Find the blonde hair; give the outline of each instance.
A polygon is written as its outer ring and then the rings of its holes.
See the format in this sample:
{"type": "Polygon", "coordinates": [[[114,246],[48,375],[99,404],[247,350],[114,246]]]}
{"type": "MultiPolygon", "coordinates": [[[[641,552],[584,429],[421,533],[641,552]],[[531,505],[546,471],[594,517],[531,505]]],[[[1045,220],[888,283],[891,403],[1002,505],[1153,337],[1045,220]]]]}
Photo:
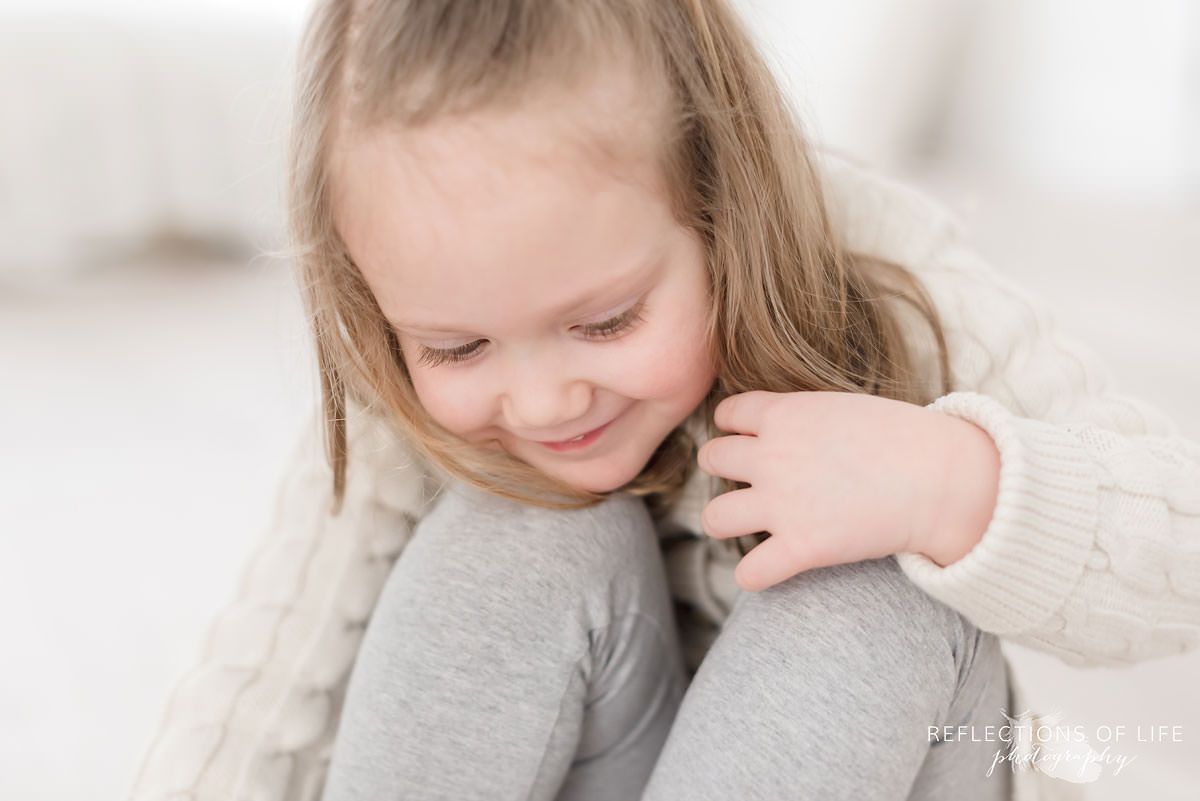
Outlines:
{"type": "MultiPolygon", "coordinates": [[[[329,169],[330,150],[340,124],[417,126],[446,114],[518,106],[538,86],[560,85],[595,69],[600,56],[625,53],[665,90],[670,108],[658,155],[672,210],[679,223],[696,231],[706,247],[712,302],[706,325],[717,381],[694,413],[715,437],[711,410],[727,395],[758,389],[781,392],[820,390],[868,393],[915,403],[929,402],[890,298],[906,302],[928,323],[937,343],[943,394],[951,387],[945,341],[935,308],[914,275],[897,265],[846,251],[831,227],[814,164],[797,119],[733,11],[721,0],[325,0],[314,11],[302,41],[290,152],[289,223],[304,299],[314,332],[336,506],[344,495],[347,459],[346,417],[348,398],[368,408],[380,405],[420,454],[467,483],[518,501],[559,508],[585,506],[606,497],[567,485],[500,451],[484,451],[444,430],[426,414],[416,396],[397,339],[334,228],[329,169]]],[[[662,515],[694,469],[695,448],[684,423],[667,437],[638,476],[621,490],[645,496],[653,514],[662,515]]]]}

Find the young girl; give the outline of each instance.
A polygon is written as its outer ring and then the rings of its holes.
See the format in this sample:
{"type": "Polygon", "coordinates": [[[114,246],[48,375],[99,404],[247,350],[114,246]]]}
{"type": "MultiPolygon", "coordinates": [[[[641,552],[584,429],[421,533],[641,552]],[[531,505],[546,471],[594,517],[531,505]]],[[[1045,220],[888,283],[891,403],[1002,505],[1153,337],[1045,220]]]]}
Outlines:
{"type": "Polygon", "coordinates": [[[1081,663],[1127,663],[1193,647],[1200,610],[1199,453],[1154,409],[1108,393],[1093,363],[1055,339],[1039,307],[975,260],[937,209],[836,159],[815,159],[736,18],[715,0],[613,0],[404,3],[328,1],[317,8],[306,39],[293,145],[292,220],[318,348],[334,509],[319,471],[298,473],[276,537],[253,564],[244,599],[216,632],[214,661],[175,702],[192,723],[171,722],[144,770],[138,798],[166,789],[212,798],[530,798],[1033,797],[996,731],[1023,709],[997,645],[996,633],[1081,663]]]}

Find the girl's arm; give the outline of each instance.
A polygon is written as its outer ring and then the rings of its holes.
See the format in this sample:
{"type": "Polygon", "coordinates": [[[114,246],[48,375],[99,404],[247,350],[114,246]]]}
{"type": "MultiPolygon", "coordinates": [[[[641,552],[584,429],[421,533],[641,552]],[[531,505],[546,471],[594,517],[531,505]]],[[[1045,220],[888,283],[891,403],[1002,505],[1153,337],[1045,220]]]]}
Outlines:
{"type": "Polygon", "coordinates": [[[406,544],[432,493],[426,474],[381,422],[353,409],[348,424],[350,460],[346,495],[340,515],[330,515],[332,476],[322,453],[320,412],[307,422],[277,493],[275,514],[243,573],[238,596],[219,613],[211,627],[202,659],[177,685],[134,785],[132,801],[147,801],[186,796],[196,801],[222,801],[246,797],[310,801],[320,794],[346,682],[368,618],[394,560],[406,544]]]}
{"type": "Polygon", "coordinates": [[[946,324],[955,392],[937,399],[929,408],[970,421],[990,435],[1000,456],[999,486],[968,489],[978,507],[974,524],[960,526],[958,542],[945,566],[921,554],[900,554],[897,561],[916,584],[984,629],[1079,665],[1122,664],[1184,652],[1200,642],[1200,448],[1157,408],[1115,392],[1106,370],[1090,350],[1058,334],[1046,306],[989,268],[954,235],[934,254],[923,278],[946,324]]]}
{"type": "MultiPolygon", "coordinates": [[[[997,497],[985,531],[965,556],[944,567],[919,554],[897,555],[906,574],[925,591],[956,609],[981,628],[1079,665],[1124,664],[1186,651],[1200,642],[1200,444],[1181,435],[1174,422],[1148,403],[1117,393],[1103,365],[1091,351],[1059,334],[1047,306],[996,272],[966,245],[956,220],[943,208],[917,192],[828,155],[822,159],[824,186],[831,214],[853,249],[900,263],[920,276],[945,323],[955,391],[929,405],[972,422],[991,434],[1001,458],[997,497]]],[[[939,375],[931,343],[925,343],[925,375],[939,375]]]]}

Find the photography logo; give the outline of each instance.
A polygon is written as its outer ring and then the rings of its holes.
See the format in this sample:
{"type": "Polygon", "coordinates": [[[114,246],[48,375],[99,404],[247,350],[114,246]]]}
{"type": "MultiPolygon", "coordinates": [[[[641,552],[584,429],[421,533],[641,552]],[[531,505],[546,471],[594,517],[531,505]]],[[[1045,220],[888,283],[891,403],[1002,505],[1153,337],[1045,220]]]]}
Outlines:
{"type": "Polygon", "coordinates": [[[930,741],[995,744],[985,773],[989,776],[1006,768],[1013,772],[1034,772],[1075,784],[1094,782],[1104,775],[1117,776],[1138,758],[1128,747],[1148,743],[1183,743],[1183,725],[1099,725],[1092,727],[1066,723],[1061,713],[1033,713],[1027,710],[1014,716],[1001,709],[1005,724],[979,727],[969,725],[929,727],[930,741]]]}
{"type": "MultiPolygon", "coordinates": [[[[988,775],[1007,761],[1012,769],[1036,770],[1051,777],[1075,783],[1094,782],[1103,773],[1103,765],[1109,761],[1108,747],[1100,753],[1093,747],[1081,726],[1063,725],[1060,712],[1034,715],[1027,711],[1013,717],[1003,710],[1010,734],[1006,748],[997,749],[988,775]]],[[[1134,758],[1120,755],[1120,762],[1113,773],[1118,773],[1134,758]]]]}

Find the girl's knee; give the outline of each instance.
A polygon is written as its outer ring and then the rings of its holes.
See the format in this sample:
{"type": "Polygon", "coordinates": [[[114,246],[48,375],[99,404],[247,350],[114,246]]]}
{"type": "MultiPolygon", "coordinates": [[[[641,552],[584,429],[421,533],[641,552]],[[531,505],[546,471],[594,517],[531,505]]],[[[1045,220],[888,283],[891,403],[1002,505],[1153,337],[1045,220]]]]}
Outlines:
{"type": "Polygon", "coordinates": [[[467,586],[474,585],[486,593],[487,586],[527,584],[531,593],[578,593],[590,586],[607,587],[615,580],[663,581],[656,531],[643,501],[623,492],[587,508],[566,510],[545,508],[501,498],[456,481],[446,487],[444,495],[418,526],[400,562],[422,560],[422,573],[438,573],[444,580],[467,586]]]}
{"type": "Polygon", "coordinates": [[[892,558],[824,567],[807,571],[758,593],[740,593],[725,627],[752,641],[772,631],[776,642],[790,642],[790,647],[807,651],[833,651],[854,640],[875,643],[870,655],[883,661],[908,659],[915,665],[929,664],[936,654],[944,653],[946,642],[955,638],[961,628],[956,614],[912,584],[892,558]]]}
{"type": "Polygon", "coordinates": [[[419,635],[433,642],[475,643],[501,641],[501,652],[573,652],[585,659],[585,673],[593,679],[593,665],[619,665],[645,657],[655,664],[672,664],[674,627],[669,596],[654,527],[643,502],[624,493],[582,510],[553,510],[460,490],[447,492],[421,522],[394,567],[376,609],[376,627],[388,633],[375,639],[391,642],[410,642],[419,635]]]}

